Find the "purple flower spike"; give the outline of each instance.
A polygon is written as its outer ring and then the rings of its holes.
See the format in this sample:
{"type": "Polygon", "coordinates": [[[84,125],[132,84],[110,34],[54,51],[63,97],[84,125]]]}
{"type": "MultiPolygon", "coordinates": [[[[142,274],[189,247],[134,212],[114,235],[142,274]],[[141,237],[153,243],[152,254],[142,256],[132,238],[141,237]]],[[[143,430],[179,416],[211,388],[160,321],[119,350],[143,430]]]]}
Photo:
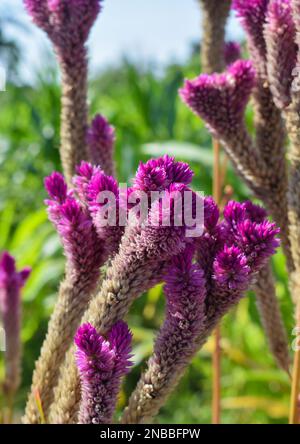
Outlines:
{"type": "Polygon", "coordinates": [[[61,204],[62,203],[66,200],[67,196],[67,185],[63,176],[63,175],[57,172],[53,172],[51,175],[45,178],[44,183],[46,189],[48,193],[50,198],[57,202],[61,204]]]}
{"type": "Polygon", "coordinates": [[[19,272],[16,269],[15,260],[8,252],[4,252],[1,257],[0,262],[0,315],[2,319],[5,333],[6,346],[5,359],[6,368],[4,384],[3,385],[5,393],[12,394],[16,391],[20,383],[20,375],[21,371],[20,367],[21,351],[20,331],[21,323],[21,290],[30,275],[31,270],[28,266],[19,272]]]}
{"type": "Polygon", "coordinates": [[[256,59],[265,60],[266,52],[266,47],[263,35],[263,30],[265,22],[267,9],[269,0],[233,0],[232,4],[232,8],[236,11],[239,18],[244,29],[247,34],[251,50],[256,59]]]}
{"type": "Polygon", "coordinates": [[[290,0],[273,0],[269,4],[264,32],[267,48],[267,67],[271,92],[275,103],[278,108],[282,109],[289,105],[291,100],[290,94],[290,90],[293,78],[292,73],[293,69],[296,65],[297,56],[296,33],[295,25],[293,20],[291,4],[290,0]]]}
{"type": "Polygon", "coordinates": [[[249,274],[251,270],[247,263],[247,259],[245,255],[241,252],[239,248],[235,246],[224,246],[224,249],[220,252],[217,255],[213,265],[214,272],[213,277],[218,283],[219,286],[224,288],[241,291],[246,290],[249,282],[249,274]]]}
{"type": "Polygon", "coordinates": [[[77,175],[73,179],[73,183],[75,187],[75,190],[78,195],[80,199],[84,204],[88,205],[88,188],[91,180],[93,176],[97,173],[101,173],[102,171],[99,166],[94,166],[86,161],[82,161],[79,166],[76,167],[76,171],[77,175]]]}
{"type": "Polygon", "coordinates": [[[239,43],[232,41],[230,41],[225,43],[224,50],[224,57],[225,63],[226,65],[230,65],[240,59],[241,59],[241,47],[239,43]]]}
{"type": "Polygon", "coordinates": [[[122,377],[127,374],[132,364],[131,360],[131,347],[132,335],[128,327],[123,321],[118,321],[112,328],[108,334],[108,340],[104,339],[91,324],[84,324],[79,328],[75,337],[75,342],[77,346],[76,357],[76,362],[79,372],[82,385],[82,400],[80,408],[79,417],[80,423],[106,424],[111,423],[116,403],[122,377]]]}
{"type": "Polygon", "coordinates": [[[87,134],[87,140],[89,148],[91,160],[92,160],[93,164],[99,165],[104,172],[108,175],[114,175],[114,170],[113,155],[115,140],[115,131],[114,127],[110,125],[104,117],[100,115],[96,115],[92,122],[87,134]]]}
{"type": "MultiPolygon", "coordinates": [[[[78,201],[73,197],[72,193],[68,192],[63,176],[58,173],[54,173],[45,180],[45,186],[52,200],[46,200],[49,218],[56,228],[63,245],[65,254],[71,266],[73,272],[81,273],[88,272],[90,276],[95,275],[91,282],[95,279],[95,277],[99,272],[99,268],[103,261],[105,256],[103,247],[98,239],[90,217],[86,208],[78,201]]],[[[89,165],[84,163],[79,168],[82,174],[90,175],[89,165]]]]}
{"type": "Polygon", "coordinates": [[[193,172],[187,163],[179,162],[175,161],[175,158],[164,155],[163,157],[156,159],[151,159],[145,163],[140,163],[140,164],[135,177],[133,189],[147,192],[156,191],[161,191],[165,189],[173,183],[190,184],[193,176],[193,172]]]}
{"type": "Polygon", "coordinates": [[[247,257],[247,261],[253,272],[257,271],[269,258],[269,257],[275,253],[280,244],[280,240],[277,236],[281,230],[274,224],[266,220],[260,223],[256,223],[247,219],[238,224],[236,237],[239,247],[247,257]]]}
{"type": "Polygon", "coordinates": [[[54,44],[62,51],[68,52],[71,47],[75,48],[76,44],[84,44],[88,37],[91,28],[100,10],[101,0],[24,0],[25,7],[35,23],[47,33],[54,44]]]}
{"type": "Polygon", "coordinates": [[[255,72],[250,61],[240,60],[230,66],[225,73],[208,75],[204,74],[193,80],[186,80],[184,86],[179,92],[183,101],[193,112],[204,120],[212,132],[222,137],[233,135],[243,123],[243,114],[250,95],[255,82],[255,72]]]}

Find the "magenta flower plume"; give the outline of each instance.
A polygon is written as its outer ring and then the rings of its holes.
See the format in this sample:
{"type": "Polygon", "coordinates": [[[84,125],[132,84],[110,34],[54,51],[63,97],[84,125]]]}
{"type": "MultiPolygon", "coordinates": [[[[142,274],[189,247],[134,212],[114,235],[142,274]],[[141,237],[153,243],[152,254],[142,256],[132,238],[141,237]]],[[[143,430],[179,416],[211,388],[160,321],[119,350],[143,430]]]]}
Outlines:
{"type": "Polygon", "coordinates": [[[247,257],[247,261],[253,271],[260,269],[267,261],[271,255],[275,254],[276,250],[280,246],[280,241],[277,236],[281,230],[275,224],[266,220],[260,223],[256,223],[246,219],[246,220],[238,224],[238,236],[235,237],[241,249],[247,257]]]}
{"type": "Polygon", "coordinates": [[[99,238],[100,239],[105,242],[105,246],[110,255],[118,250],[119,243],[124,231],[120,218],[123,208],[120,202],[119,193],[119,187],[117,181],[112,176],[108,176],[100,170],[94,173],[87,187],[87,195],[88,207],[96,230],[99,238]]]}
{"type": "Polygon", "coordinates": [[[295,25],[293,20],[291,4],[290,0],[273,0],[269,4],[264,32],[267,48],[267,67],[271,92],[276,106],[282,109],[289,105],[291,100],[290,94],[290,90],[293,78],[292,73],[293,69],[296,65],[297,56],[296,33],[295,25]]]}
{"type": "Polygon", "coordinates": [[[245,255],[241,252],[239,248],[233,245],[229,247],[225,245],[223,250],[218,253],[214,262],[213,269],[214,267],[214,273],[213,277],[218,283],[220,287],[224,287],[230,289],[236,290],[237,288],[241,291],[246,290],[249,283],[249,279],[248,277],[251,270],[247,263],[247,259],[245,255]]]}
{"type": "Polygon", "coordinates": [[[76,168],[76,174],[73,178],[73,183],[75,187],[75,191],[83,204],[88,205],[88,188],[91,180],[94,175],[99,172],[103,172],[99,166],[94,166],[88,162],[82,161],[76,168]]]}
{"type": "Polygon", "coordinates": [[[229,232],[228,237],[232,236],[232,242],[240,248],[247,258],[247,262],[253,272],[257,271],[266,262],[269,257],[275,253],[276,249],[281,242],[277,236],[280,231],[274,223],[269,222],[266,218],[266,212],[262,207],[255,205],[248,201],[242,204],[230,200],[224,209],[224,217],[226,221],[229,232]]]}
{"type": "Polygon", "coordinates": [[[67,185],[63,176],[63,175],[57,172],[53,172],[50,176],[46,177],[44,181],[45,187],[49,195],[49,197],[60,204],[64,202],[66,200],[67,196],[67,185]]]}
{"type": "Polygon", "coordinates": [[[250,48],[252,54],[254,58],[258,63],[265,61],[266,53],[266,47],[263,35],[263,30],[266,18],[266,14],[269,0],[233,0],[232,4],[232,8],[236,11],[239,18],[244,29],[247,34],[250,48]]]}
{"type": "Polygon", "coordinates": [[[241,59],[241,48],[240,44],[234,41],[230,41],[225,43],[224,48],[224,57],[225,63],[226,65],[230,65],[240,59],[241,59]]]}
{"type": "Polygon", "coordinates": [[[250,95],[255,82],[255,72],[250,61],[240,60],[230,66],[225,73],[208,75],[204,74],[193,80],[186,80],[184,86],[179,92],[183,101],[193,112],[204,120],[212,132],[217,134],[221,138],[236,133],[243,123],[243,114],[250,95]]]}
{"type": "Polygon", "coordinates": [[[90,155],[91,160],[94,165],[99,165],[104,172],[108,175],[113,176],[115,172],[113,157],[114,146],[115,142],[115,131],[114,127],[110,125],[106,119],[102,116],[98,114],[93,120],[88,130],[87,135],[87,139],[90,155]]]}
{"type": "Polygon", "coordinates": [[[57,48],[63,52],[65,49],[65,55],[70,49],[74,49],[77,44],[84,44],[88,37],[91,28],[100,10],[101,0],[24,0],[25,7],[32,18],[36,25],[43,29],[48,35],[57,48]]]}
{"type": "Polygon", "coordinates": [[[49,217],[56,228],[63,245],[65,254],[73,271],[73,272],[82,273],[86,272],[98,275],[100,266],[104,260],[104,249],[102,244],[99,240],[92,223],[92,220],[87,210],[72,194],[67,192],[63,176],[57,173],[52,173],[49,177],[45,179],[45,185],[51,199],[46,201],[49,217]]]}
{"type": "Polygon", "coordinates": [[[104,424],[111,423],[116,404],[118,394],[122,377],[127,374],[132,364],[131,359],[131,347],[132,335],[128,327],[123,321],[118,321],[112,328],[108,334],[107,340],[100,335],[92,325],[88,324],[82,325],[78,330],[75,337],[75,342],[77,346],[76,357],[76,362],[82,385],[82,399],[80,407],[79,418],[80,423],[104,424]]]}
{"type": "Polygon", "coordinates": [[[0,262],[0,314],[3,321],[3,325],[5,333],[6,348],[5,355],[6,371],[4,383],[4,391],[8,394],[13,394],[19,388],[21,371],[20,367],[21,351],[20,331],[21,323],[21,290],[30,275],[31,270],[28,266],[19,272],[16,269],[15,260],[8,252],[4,252],[1,257],[0,262]]]}
{"type": "Polygon", "coordinates": [[[164,155],[163,157],[155,159],[151,159],[145,163],[140,163],[134,182],[133,189],[147,192],[152,191],[160,191],[165,189],[169,186],[174,183],[190,184],[193,176],[193,172],[187,163],[175,161],[175,158],[164,155]]]}

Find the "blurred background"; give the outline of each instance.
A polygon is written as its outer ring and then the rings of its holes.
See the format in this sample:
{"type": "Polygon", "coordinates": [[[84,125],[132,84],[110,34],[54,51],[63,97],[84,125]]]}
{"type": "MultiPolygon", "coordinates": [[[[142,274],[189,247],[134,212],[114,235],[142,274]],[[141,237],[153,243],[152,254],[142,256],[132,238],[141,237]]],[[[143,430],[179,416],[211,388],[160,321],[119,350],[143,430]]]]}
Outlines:
{"type": "MultiPolygon", "coordinates": [[[[89,94],[91,116],[99,111],[108,118],[117,130],[116,162],[119,180],[129,183],[140,161],[166,153],[175,155],[178,160],[189,161],[195,172],[193,187],[210,195],[212,184],[212,157],[211,139],[205,127],[179,100],[177,92],[185,77],[192,78],[200,73],[201,29],[201,15],[196,0],[153,0],[149,2],[134,0],[106,0],[89,42],[91,64],[89,94]]],[[[29,265],[34,268],[23,295],[23,384],[17,400],[17,409],[21,412],[24,407],[35,360],[38,356],[64,268],[64,260],[58,237],[48,220],[43,202],[45,195],[42,179],[54,170],[61,170],[58,151],[59,141],[60,91],[58,72],[50,46],[44,34],[31,24],[23,8],[21,0],[0,0],[0,66],[5,68],[7,73],[6,92],[0,92],[0,251],[7,249],[16,256],[19,267],[29,265]]],[[[288,377],[277,368],[269,351],[258,316],[254,296],[250,293],[225,319],[222,326],[223,359],[222,364],[222,422],[227,423],[287,423],[289,391],[288,377]]],[[[156,421],[160,423],[209,423],[211,418],[211,356],[213,343],[209,341],[190,366],[175,393],[164,407],[156,421]]],[[[163,319],[164,299],[161,286],[157,286],[137,300],[127,320],[134,333],[135,366],[125,382],[119,401],[119,409],[123,408],[152,349],[153,338],[163,319]]],[[[288,290],[283,256],[280,251],[274,258],[273,264],[277,278],[277,291],[290,339],[293,326],[293,309],[288,290]]],[[[225,182],[232,187],[234,199],[241,200],[249,197],[249,192],[229,167],[225,182]]],[[[227,27],[227,39],[243,42],[243,33],[232,16],[227,27]]],[[[251,130],[252,113],[250,108],[247,113],[248,125],[251,130]]],[[[0,353],[0,380],[3,372],[3,355],[0,353]]]]}

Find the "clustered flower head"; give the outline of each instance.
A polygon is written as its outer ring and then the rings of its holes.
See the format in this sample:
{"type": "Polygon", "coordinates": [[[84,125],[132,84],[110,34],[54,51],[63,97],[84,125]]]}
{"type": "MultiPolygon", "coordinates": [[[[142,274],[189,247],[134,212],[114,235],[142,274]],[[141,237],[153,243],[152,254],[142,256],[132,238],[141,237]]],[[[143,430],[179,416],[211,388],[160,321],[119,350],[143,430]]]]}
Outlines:
{"type": "Polygon", "coordinates": [[[106,338],[100,335],[92,325],[88,324],[83,324],[78,330],[75,337],[75,342],[77,346],[76,357],[76,361],[82,384],[82,399],[78,422],[83,423],[103,424],[111,422],[115,407],[122,377],[127,374],[132,364],[131,357],[131,347],[132,335],[125,322],[119,320],[111,329],[106,338]]]}
{"type": "Polygon", "coordinates": [[[161,191],[167,189],[171,184],[179,183],[187,185],[191,183],[193,175],[193,172],[187,163],[176,161],[174,157],[164,155],[163,157],[156,159],[151,159],[144,163],[141,162],[134,179],[133,189],[149,192],[152,191],[161,191]]]}
{"type": "MultiPolygon", "coordinates": [[[[217,209],[212,213],[213,217],[205,227],[203,235],[196,241],[197,251],[197,259],[200,266],[204,270],[210,303],[218,308],[218,303],[229,307],[240,298],[258,272],[266,263],[279,245],[278,235],[279,231],[275,224],[267,220],[265,210],[261,207],[253,204],[249,201],[242,203],[231,201],[225,207],[223,213],[224,219],[220,221],[217,209]]],[[[213,206],[213,201],[209,200],[207,205],[213,206]]]]}
{"type": "Polygon", "coordinates": [[[21,345],[20,341],[21,305],[21,290],[30,275],[31,270],[28,266],[17,272],[15,260],[6,250],[2,255],[0,261],[0,317],[2,320],[5,333],[6,351],[6,372],[4,384],[4,389],[6,393],[14,393],[18,387],[20,380],[20,353],[21,345]]]}
{"type": "Polygon", "coordinates": [[[221,138],[235,133],[243,124],[243,119],[244,111],[255,83],[255,73],[251,61],[239,60],[229,66],[224,73],[211,75],[203,74],[193,80],[186,80],[184,86],[179,92],[182,100],[192,111],[206,122],[210,130],[221,138]]]}
{"type": "Polygon", "coordinates": [[[100,11],[102,0],[24,0],[25,7],[31,16],[36,25],[43,29],[48,35],[63,57],[69,56],[74,57],[76,48],[85,43],[88,37],[90,30],[100,11]]]}

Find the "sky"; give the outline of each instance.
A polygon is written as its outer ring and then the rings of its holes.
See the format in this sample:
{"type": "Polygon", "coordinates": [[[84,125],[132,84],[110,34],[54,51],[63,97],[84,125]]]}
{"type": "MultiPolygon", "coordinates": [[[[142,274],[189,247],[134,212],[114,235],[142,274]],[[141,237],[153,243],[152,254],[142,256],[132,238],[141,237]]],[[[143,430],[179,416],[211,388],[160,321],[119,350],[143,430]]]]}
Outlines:
{"type": "MultiPolygon", "coordinates": [[[[136,61],[152,61],[162,65],[171,61],[183,61],[189,53],[191,43],[197,42],[201,34],[201,16],[197,0],[105,0],[102,12],[93,28],[89,41],[91,65],[92,71],[99,70],[109,65],[117,63],[125,55],[136,61]]],[[[1,0],[1,11],[19,20],[26,26],[26,30],[18,30],[14,27],[7,27],[7,33],[14,36],[20,42],[24,59],[23,68],[23,74],[25,78],[30,78],[33,72],[39,69],[44,60],[45,48],[49,46],[46,36],[32,24],[23,7],[22,0],[1,0]]],[[[231,17],[227,29],[228,39],[242,40],[242,32],[235,18],[231,17]]]]}

